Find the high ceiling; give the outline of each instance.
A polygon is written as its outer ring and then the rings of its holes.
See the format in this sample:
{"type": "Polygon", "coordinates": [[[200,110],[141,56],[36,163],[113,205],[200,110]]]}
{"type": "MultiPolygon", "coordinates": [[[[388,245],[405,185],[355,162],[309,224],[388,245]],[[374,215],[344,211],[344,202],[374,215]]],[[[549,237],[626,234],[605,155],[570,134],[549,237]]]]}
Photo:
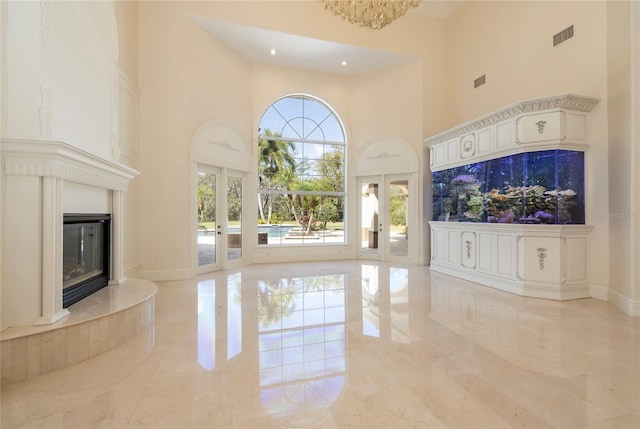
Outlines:
{"type": "MultiPolygon", "coordinates": [[[[234,23],[200,17],[192,15],[192,19],[215,37],[240,54],[253,62],[311,71],[351,76],[374,71],[414,61],[416,58],[395,53],[305,37],[246,26],[234,23]],[[270,53],[275,49],[275,54],[270,53]]],[[[462,1],[437,1],[423,0],[419,7],[412,9],[410,13],[417,13],[437,17],[446,17],[460,5],[462,1]]]]}

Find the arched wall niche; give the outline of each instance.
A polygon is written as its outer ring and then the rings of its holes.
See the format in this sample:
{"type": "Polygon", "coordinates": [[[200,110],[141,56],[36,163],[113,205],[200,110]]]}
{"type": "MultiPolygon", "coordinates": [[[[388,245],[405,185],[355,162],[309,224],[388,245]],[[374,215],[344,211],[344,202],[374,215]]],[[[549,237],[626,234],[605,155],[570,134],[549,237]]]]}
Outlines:
{"type": "Polygon", "coordinates": [[[216,121],[212,120],[202,125],[195,133],[192,143],[192,161],[219,167],[224,167],[238,171],[246,172],[250,171],[250,161],[251,157],[242,139],[236,131],[229,127],[216,121]]]}
{"type": "Polygon", "coordinates": [[[369,142],[362,148],[357,157],[354,175],[359,177],[386,174],[413,173],[418,171],[418,158],[413,148],[406,141],[396,138],[381,138],[369,142]]]}

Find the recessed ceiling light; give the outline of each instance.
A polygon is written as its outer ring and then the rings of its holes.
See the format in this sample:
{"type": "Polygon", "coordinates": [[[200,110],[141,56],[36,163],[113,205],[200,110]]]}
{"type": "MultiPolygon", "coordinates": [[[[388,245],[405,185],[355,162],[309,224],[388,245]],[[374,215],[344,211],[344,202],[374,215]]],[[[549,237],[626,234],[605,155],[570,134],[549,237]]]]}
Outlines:
{"type": "Polygon", "coordinates": [[[270,52],[271,55],[276,55],[276,53],[277,53],[275,49],[271,49],[270,52]]]}
{"type": "Polygon", "coordinates": [[[341,66],[346,66],[347,65],[347,61],[345,60],[343,60],[341,64],[343,65],[341,66]]]}

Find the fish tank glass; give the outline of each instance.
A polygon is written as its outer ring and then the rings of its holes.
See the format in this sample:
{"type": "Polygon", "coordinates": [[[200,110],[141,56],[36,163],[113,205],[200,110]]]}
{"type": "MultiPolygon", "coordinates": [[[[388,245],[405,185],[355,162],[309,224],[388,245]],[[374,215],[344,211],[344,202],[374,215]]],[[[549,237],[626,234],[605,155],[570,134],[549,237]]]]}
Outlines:
{"type": "Polygon", "coordinates": [[[536,224],[585,224],[584,177],[584,153],[579,151],[557,150],[550,150],[517,154],[448,169],[432,173],[433,199],[433,221],[501,223],[536,224]]]}

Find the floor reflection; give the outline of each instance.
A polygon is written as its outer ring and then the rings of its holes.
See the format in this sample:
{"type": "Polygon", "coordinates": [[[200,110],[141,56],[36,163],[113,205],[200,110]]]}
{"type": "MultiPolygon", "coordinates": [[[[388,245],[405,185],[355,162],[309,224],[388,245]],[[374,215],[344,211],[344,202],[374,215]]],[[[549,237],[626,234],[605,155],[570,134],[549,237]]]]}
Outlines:
{"type": "Polygon", "coordinates": [[[243,343],[257,341],[257,346],[246,344],[247,350],[256,350],[261,405],[274,418],[298,425],[322,419],[343,391],[347,369],[347,285],[358,277],[362,286],[358,299],[362,302],[361,313],[362,326],[360,331],[363,336],[400,343],[410,342],[409,268],[376,263],[362,264],[359,277],[342,273],[244,278],[240,272],[228,273],[225,278],[219,274],[215,278],[198,282],[198,361],[203,368],[210,371],[216,369],[216,360],[223,356],[227,361],[242,353],[243,343]],[[254,325],[244,331],[249,335],[243,338],[243,322],[252,318],[254,325]]]}
{"type": "Polygon", "coordinates": [[[275,418],[306,425],[314,420],[323,418],[342,390],[346,368],[345,351],[345,274],[284,278],[258,281],[259,347],[260,399],[266,411],[275,418]]]}
{"type": "MultiPolygon", "coordinates": [[[[231,271],[219,271],[189,280],[158,283],[153,342],[142,337],[86,361],[2,388],[1,428],[122,428],[303,427],[324,428],[347,427],[370,428],[422,427],[469,428],[638,428],[640,424],[640,319],[628,317],[606,302],[590,299],[561,302],[526,298],[434,273],[426,267],[367,261],[333,261],[325,263],[309,263],[254,265],[231,271]]],[[[97,328],[67,339],[101,334],[97,328]]],[[[42,353],[64,344],[54,339],[42,353]]]]}
{"type": "Polygon", "coordinates": [[[361,269],[362,287],[363,335],[378,338],[382,337],[398,343],[409,343],[409,269],[390,266],[381,268],[377,265],[363,264],[361,269]]]}

